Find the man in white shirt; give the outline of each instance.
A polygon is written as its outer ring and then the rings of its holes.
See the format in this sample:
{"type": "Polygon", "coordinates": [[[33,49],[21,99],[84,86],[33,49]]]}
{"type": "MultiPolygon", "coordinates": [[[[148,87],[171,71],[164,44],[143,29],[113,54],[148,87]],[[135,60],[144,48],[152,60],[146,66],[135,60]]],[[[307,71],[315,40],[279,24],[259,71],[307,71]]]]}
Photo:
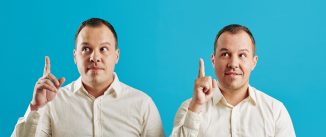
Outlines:
{"type": "Polygon", "coordinates": [[[295,137],[295,132],[289,115],[284,105],[279,101],[250,86],[249,79],[251,71],[255,68],[258,58],[255,53],[256,49],[254,37],[247,27],[236,24],[226,26],[217,34],[214,45],[214,52],[211,59],[218,82],[209,76],[205,76],[204,63],[201,58],[200,61],[199,75],[194,84],[194,93],[192,98],[185,101],[181,106],[175,117],[174,127],[171,136],[174,137],[295,137]]]}
{"type": "Polygon", "coordinates": [[[45,58],[45,64],[43,76],[36,83],[32,100],[24,117],[20,118],[11,136],[15,137],[74,137],[90,136],[93,137],[159,137],[164,136],[161,119],[158,111],[152,99],[146,94],[119,81],[118,77],[114,70],[115,65],[118,63],[119,55],[119,50],[117,46],[117,35],[112,25],[103,19],[93,18],[83,22],[76,34],[76,45],[74,51],[74,60],[81,77],[64,87],[60,88],[65,80],[64,78],[57,79],[50,71],[50,61],[49,56],[45,58]]]}

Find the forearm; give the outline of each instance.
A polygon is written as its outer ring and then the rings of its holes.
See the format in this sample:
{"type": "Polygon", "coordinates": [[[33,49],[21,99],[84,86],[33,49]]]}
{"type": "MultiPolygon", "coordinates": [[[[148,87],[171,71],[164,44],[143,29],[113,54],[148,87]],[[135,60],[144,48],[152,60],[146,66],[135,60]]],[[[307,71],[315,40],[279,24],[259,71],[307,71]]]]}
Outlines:
{"type": "Polygon", "coordinates": [[[174,127],[172,132],[170,136],[173,137],[197,137],[199,132],[200,124],[201,119],[199,113],[194,112],[187,110],[189,111],[184,111],[184,109],[180,109],[182,110],[179,110],[175,119],[174,127]]]}
{"type": "Polygon", "coordinates": [[[35,137],[38,123],[40,118],[40,115],[38,111],[30,111],[30,109],[29,107],[24,117],[21,117],[18,121],[13,132],[11,136],[14,137],[35,137]]]}

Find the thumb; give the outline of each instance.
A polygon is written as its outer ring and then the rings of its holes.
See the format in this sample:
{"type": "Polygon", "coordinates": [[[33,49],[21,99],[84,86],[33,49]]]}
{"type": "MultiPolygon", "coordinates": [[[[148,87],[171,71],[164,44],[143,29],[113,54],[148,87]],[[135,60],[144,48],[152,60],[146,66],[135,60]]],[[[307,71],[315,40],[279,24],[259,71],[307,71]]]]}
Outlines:
{"type": "Polygon", "coordinates": [[[212,81],[212,88],[214,89],[218,87],[217,84],[217,82],[214,78],[212,81]]]}
{"type": "Polygon", "coordinates": [[[215,93],[216,92],[216,88],[218,88],[217,83],[217,82],[214,78],[212,81],[212,89],[210,89],[210,91],[207,96],[207,98],[210,98],[208,99],[212,98],[212,97],[215,93]]]}
{"type": "Polygon", "coordinates": [[[60,86],[58,87],[61,87],[65,81],[65,79],[66,78],[62,77],[57,81],[59,81],[60,85],[59,83],[60,86]]]}

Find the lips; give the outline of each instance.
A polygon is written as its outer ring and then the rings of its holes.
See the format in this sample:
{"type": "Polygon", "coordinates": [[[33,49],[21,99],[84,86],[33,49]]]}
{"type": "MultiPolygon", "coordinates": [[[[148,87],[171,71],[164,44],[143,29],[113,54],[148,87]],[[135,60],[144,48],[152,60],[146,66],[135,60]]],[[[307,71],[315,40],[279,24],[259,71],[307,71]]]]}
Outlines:
{"type": "Polygon", "coordinates": [[[226,72],[225,71],[225,75],[229,75],[233,76],[242,75],[242,73],[241,73],[230,71],[226,72]]]}
{"type": "Polygon", "coordinates": [[[95,70],[93,71],[100,70],[104,70],[104,68],[99,67],[95,67],[94,66],[86,68],[89,70],[95,70]]]}

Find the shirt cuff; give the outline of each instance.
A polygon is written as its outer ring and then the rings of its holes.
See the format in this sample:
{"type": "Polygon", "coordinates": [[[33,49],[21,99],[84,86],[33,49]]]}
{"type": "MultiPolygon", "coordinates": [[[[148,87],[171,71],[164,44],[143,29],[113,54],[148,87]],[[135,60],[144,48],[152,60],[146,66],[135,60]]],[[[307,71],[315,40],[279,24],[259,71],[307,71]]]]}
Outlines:
{"type": "Polygon", "coordinates": [[[186,117],[185,119],[184,126],[190,129],[195,130],[199,130],[201,118],[200,113],[196,113],[191,111],[187,111],[186,117]]]}
{"type": "Polygon", "coordinates": [[[26,123],[32,125],[37,125],[40,117],[40,115],[38,111],[29,111],[26,118],[26,123]]]}

